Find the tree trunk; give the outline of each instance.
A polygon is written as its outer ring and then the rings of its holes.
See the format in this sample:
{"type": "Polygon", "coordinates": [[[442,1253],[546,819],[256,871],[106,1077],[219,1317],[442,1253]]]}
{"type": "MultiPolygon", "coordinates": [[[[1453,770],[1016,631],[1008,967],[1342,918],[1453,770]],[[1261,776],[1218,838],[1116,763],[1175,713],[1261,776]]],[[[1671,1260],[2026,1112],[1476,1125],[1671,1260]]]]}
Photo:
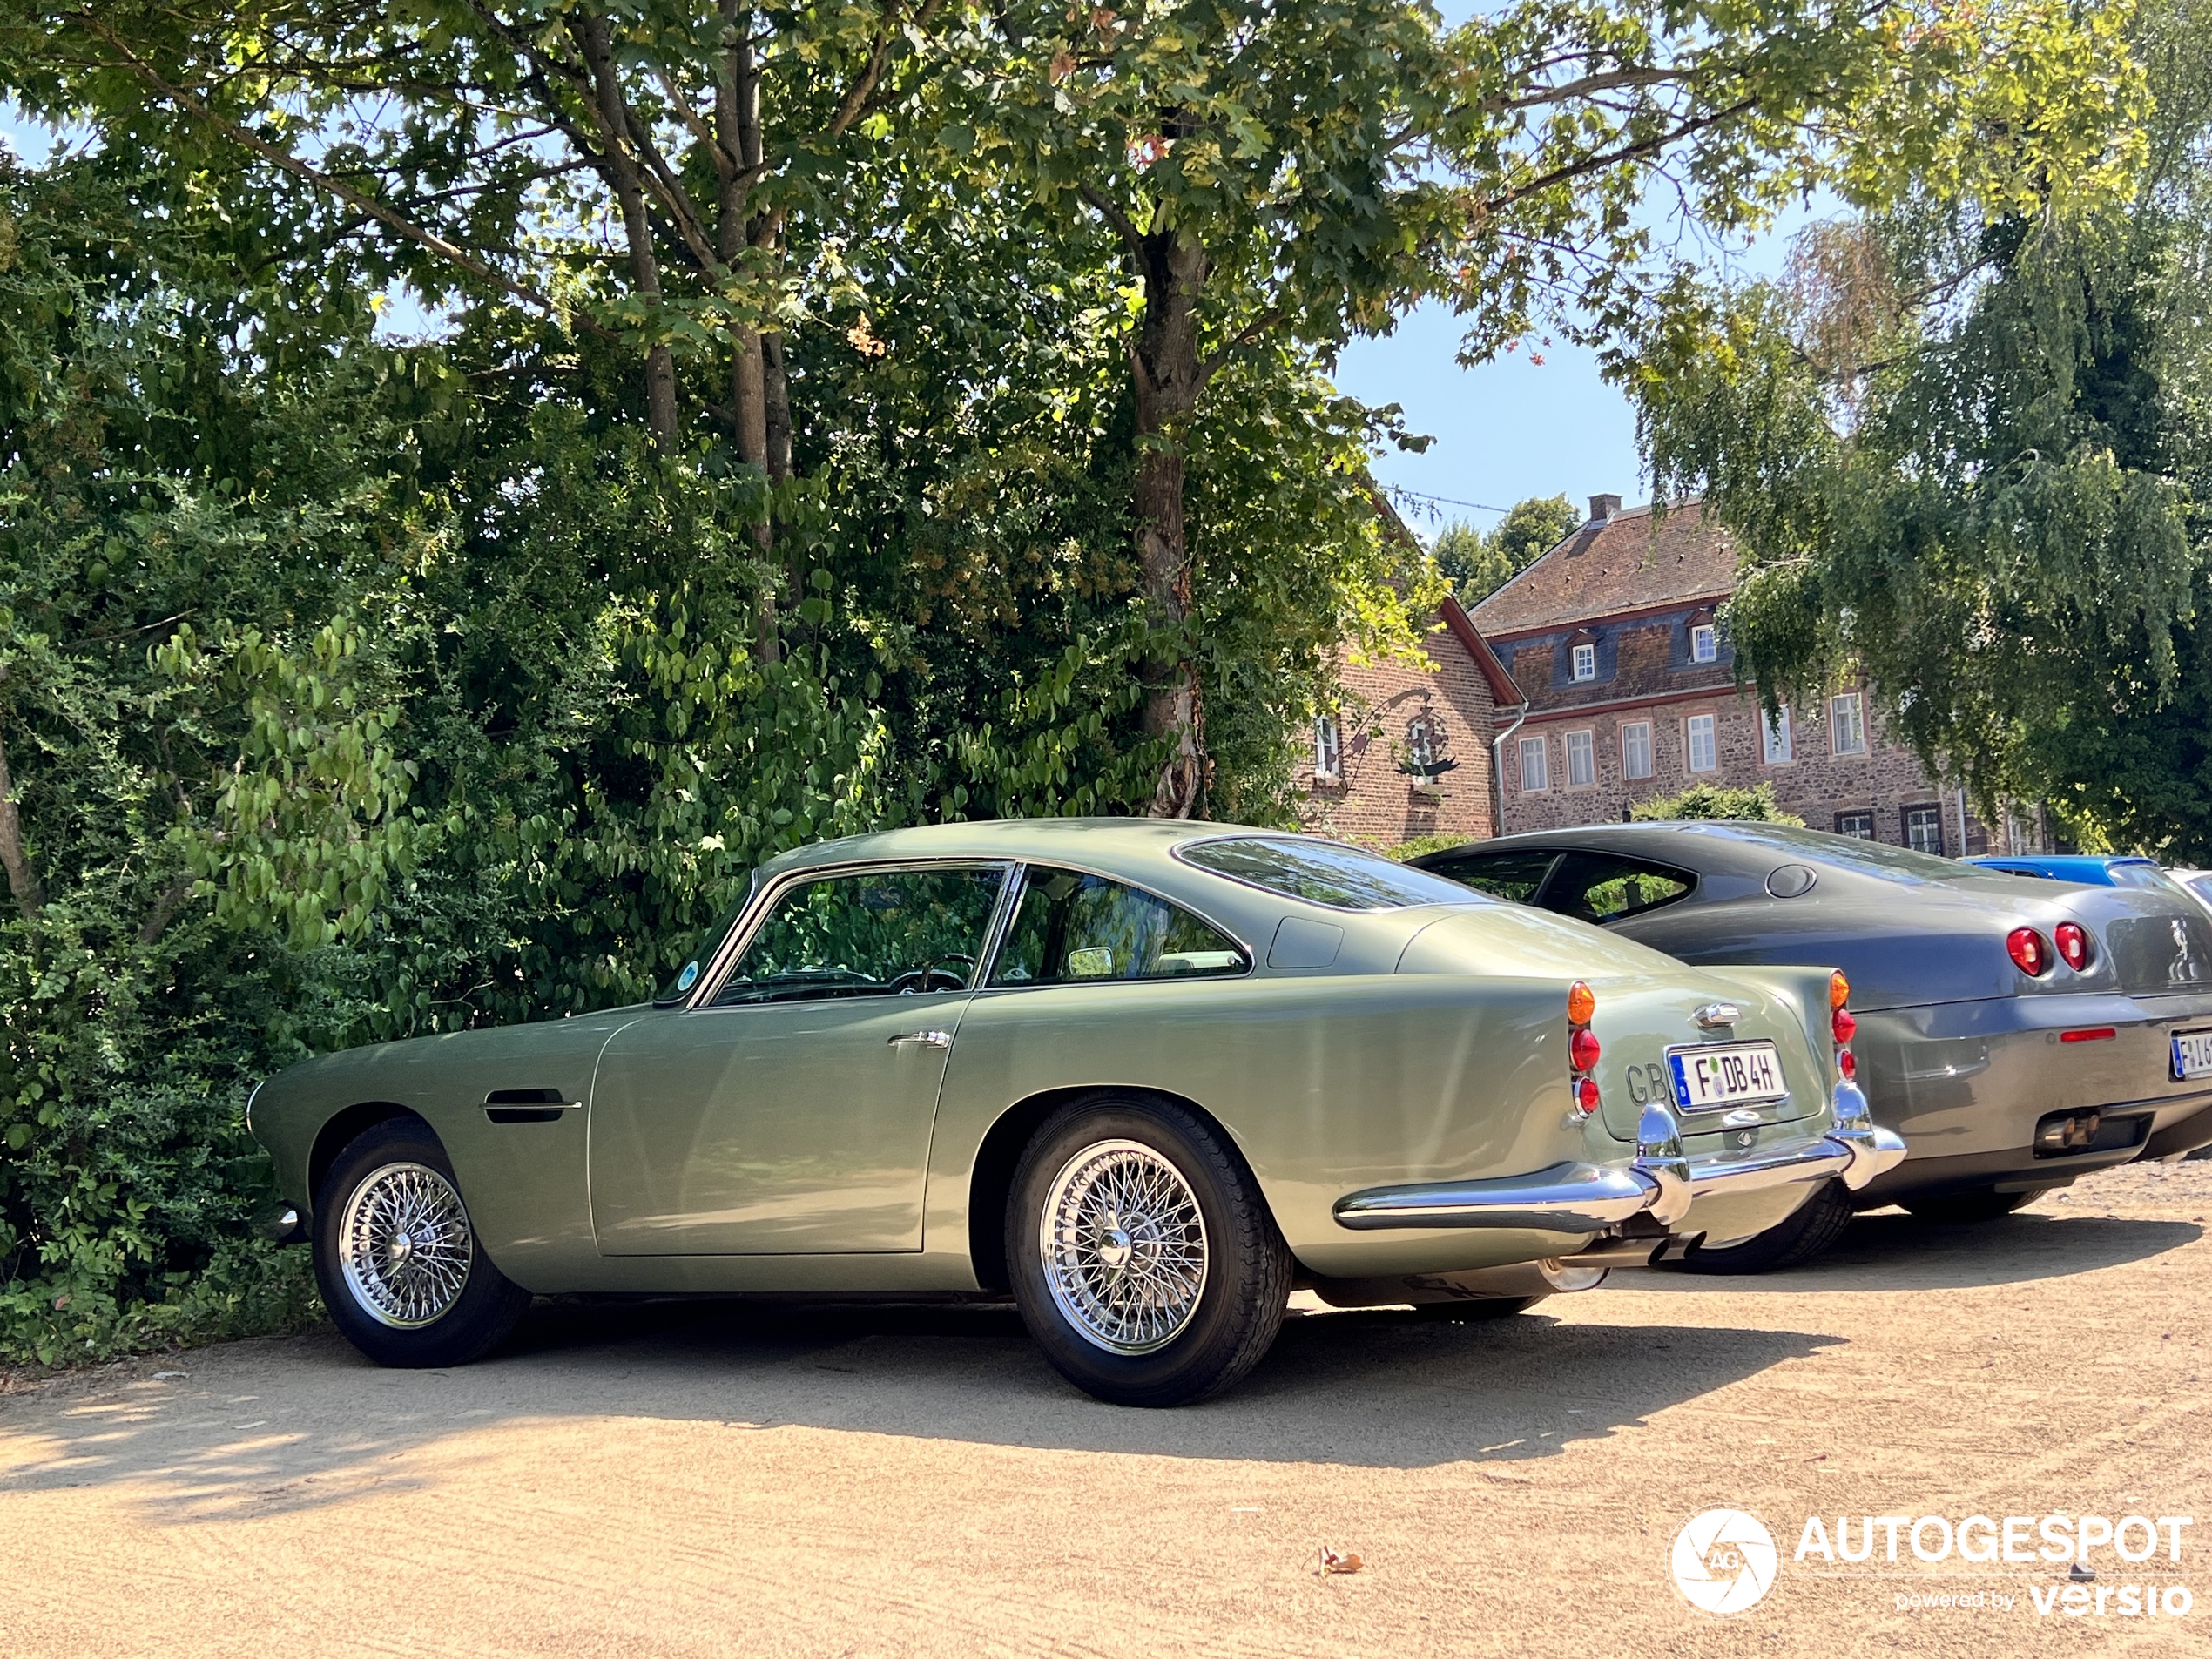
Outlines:
{"type": "Polygon", "coordinates": [[[0,867],[3,867],[11,894],[25,924],[35,921],[45,904],[45,895],[23,841],[19,816],[3,744],[0,744],[0,867]]]}
{"type": "MultiPolygon", "coordinates": [[[[638,170],[628,144],[629,114],[616,71],[610,39],[604,18],[586,11],[569,22],[592,77],[609,178],[622,212],[634,281],[638,293],[650,300],[658,300],[662,291],[651,226],[638,170]]],[[[648,347],[645,367],[648,422],[657,449],[664,455],[675,453],[681,437],[672,353],[665,343],[648,347]]]]}
{"type": "MultiPolygon", "coordinates": [[[[750,191],[743,177],[759,167],[764,152],[759,115],[759,72],[751,43],[752,11],[738,0],[723,0],[721,12],[728,50],[716,85],[716,164],[718,171],[717,253],[725,267],[734,269],[754,243],[756,230],[750,212],[750,191]]],[[[775,482],[769,377],[762,334],[754,327],[741,325],[733,331],[731,371],[736,443],[740,459],[775,482]]],[[[772,664],[782,658],[775,583],[769,577],[757,591],[754,654],[758,661],[772,664]]],[[[765,568],[772,568],[775,539],[772,518],[765,517],[752,531],[765,568]]]]}
{"type": "MultiPolygon", "coordinates": [[[[1140,449],[1135,500],[1144,596],[1157,624],[1180,630],[1188,617],[1192,589],[1184,524],[1184,447],[1204,379],[1198,348],[1196,307],[1208,273],[1204,249],[1189,231],[1169,231],[1143,237],[1137,254],[1145,290],[1145,314],[1131,354],[1140,449]]],[[[1156,786],[1150,815],[1160,818],[1189,819],[1201,809],[1210,770],[1204,743],[1204,712],[1197,671],[1186,648],[1146,665],[1143,725],[1147,736],[1172,738],[1172,750],[1156,786]]]]}

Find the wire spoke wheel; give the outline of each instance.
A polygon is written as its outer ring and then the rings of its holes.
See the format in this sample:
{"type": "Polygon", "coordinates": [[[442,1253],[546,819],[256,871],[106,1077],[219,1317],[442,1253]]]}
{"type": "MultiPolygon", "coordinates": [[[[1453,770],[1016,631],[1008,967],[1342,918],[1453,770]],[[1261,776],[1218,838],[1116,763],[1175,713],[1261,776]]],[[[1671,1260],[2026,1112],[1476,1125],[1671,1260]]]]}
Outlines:
{"type": "Polygon", "coordinates": [[[1133,1140],[1109,1140],[1083,1148],[1063,1165],[1048,1191],[1041,1218],[1039,1249],[1047,1285],[1059,1310],[1076,1331],[1094,1345],[1118,1354],[1145,1354],[1164,1346],[1184,1330],[1196,1312],[1208,1278],[1208,1241],[1196,1193],[1176,1166],[1155,1149],[1133,1140]]]}
{"type": "Polygon", "coordinates": [[[343,1278],[360,1309],[383,1325],[408,1331],[431,1325],[452,1310],[467,1286],[473,1259],[473,1234],[460,1195],[448,1177],[424,1163],[408,1162],[379,1167],[354,1190],[340,1222],[339,1240],[343,1278]]]}

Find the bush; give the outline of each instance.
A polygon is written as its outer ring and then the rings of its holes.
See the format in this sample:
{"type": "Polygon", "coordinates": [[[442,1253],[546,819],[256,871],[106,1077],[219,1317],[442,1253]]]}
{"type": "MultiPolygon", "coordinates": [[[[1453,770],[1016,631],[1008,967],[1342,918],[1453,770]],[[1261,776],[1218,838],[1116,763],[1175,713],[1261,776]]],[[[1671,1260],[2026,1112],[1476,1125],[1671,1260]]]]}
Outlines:
{"type": "Polygon", "coordinates": [[[1700,784],[1671,796],[1654,798],[1632,805],[1629,817],[1635,821],[1725,819],[1772,822],[1802,827],[1804,820],[1781,809],[1776,802],[1772,784],[1763,783],[1753,787],[1743,788],[1700,784]]]}

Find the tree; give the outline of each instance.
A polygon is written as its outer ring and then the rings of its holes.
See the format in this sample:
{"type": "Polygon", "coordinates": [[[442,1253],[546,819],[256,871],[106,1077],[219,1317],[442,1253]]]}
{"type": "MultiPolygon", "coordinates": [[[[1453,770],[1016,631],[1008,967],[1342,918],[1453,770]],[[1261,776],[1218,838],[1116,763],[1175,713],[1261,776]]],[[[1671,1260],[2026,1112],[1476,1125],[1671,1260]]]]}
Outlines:
{"type": "Polygon", "coordinates": [[[2212,857],[2212,712],[2202,670],[2212,563],[2202,506],[2212,487],[2211,347],[2202,326],[2212,219],[2205,211],[2204,138],[2212,127],[2202,8],[2184,4],[2144,17],[2139,37],[2157,101],[2131,197],[2033,213],[1963,210],[1936,202],[1818,229],[1802,243],[1788,284],[1747,289],[1698,366],[1642,382],[1644,428],[1664,485],[1703,491],[1745,548],[1746,574],[1728,617],[1739,659],[1770,703],[1851,674],[1871,677],[1889,721],[1931,766],[1966,781],[1987,814],[2006,797],[2045,800],[2082,844],[2156,846],[2193,861],[2212,857]]]}
{"type": "Polygon", "coordinates": [[[1546,498],[1529,497],[1517,503],[1487,534],[1457,520],[1440,532],[1432,551],[1440,569],[1451,581],[1461,604],[1472,607],[1530,565],[1581,522],[1564,495],[1546,498]]]}
{"type": "Polygon", "coordinates": [[[948,158],[1034,190],[1048,208],[1102,220],[1120,241],[1134,293],[1124,334],[1140,455],[1133,505],[1147,604],[1161,646],[1146,676],[1145,729],[1172,740],[1152,811],[1185,816],[1200,809],[1206,775],[1204,714],[1189,657],[1190,563],[1182,460],[1222,366],[1274,334],[1330,353],[1353,333],[1386,331],[1399,307],[1426,294],[1447,297],[1467,318],[1468,361],[1501,351],[1542,319],[1586,340],[1606,341],[1628,326],[1678,337],[1694,295],[1681,265],[1656,251],[1635,210],[1654,190],[1672,192],[1688,215],[1724,231],[1755,223],[1791,196],[1824,187],[1869,203],[1926,183],[2012,200],[2028,179],[2059,178],[2092,188],[2117,165],[2112,130],[2132,106],[2136,84],[2110,18],[2038,0],[2001,8],[1687,5],[1658,20],[1639,9],[1525,0],[1446,33],[1426,6],[1398,0],[1165,0],[1130,11],[1035,0],[975,23],[964,46],[965,115],[940,132],[948,158]]]}

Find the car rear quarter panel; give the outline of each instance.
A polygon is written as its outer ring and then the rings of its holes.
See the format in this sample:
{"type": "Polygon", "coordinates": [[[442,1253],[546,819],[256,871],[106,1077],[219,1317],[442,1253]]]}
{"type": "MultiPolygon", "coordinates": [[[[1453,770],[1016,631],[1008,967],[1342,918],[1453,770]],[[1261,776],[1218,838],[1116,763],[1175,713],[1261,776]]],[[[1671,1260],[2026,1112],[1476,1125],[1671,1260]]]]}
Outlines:
{"type": "Polygon", "coordinates": [[[1546,1232],[1410,1230],[1353,1235],[1333,1221],[1335,1201],[1365,1186],[1530,1172],[1568,1158],[1621,1155],[1604,1130],[1569,1121],[1561,983],[1551,979],[1366,976],[1251,979],[1205,985],[1143,982],[984,992],[963,1019],[945,1081],[930,1175],[926,1249],[966,1248],[968,1198],[977,1150],[990,1125],[1013,1105],[1045,1092],[1091,1086],[1159,1091],[1194,1102],[1222,1124],[1257,1177],[1291,1248],[1311,1270],[1325,1274],[1436,1271],[1541,1258],[1575,1248],[1577,1238],[1546,1232]]]}

